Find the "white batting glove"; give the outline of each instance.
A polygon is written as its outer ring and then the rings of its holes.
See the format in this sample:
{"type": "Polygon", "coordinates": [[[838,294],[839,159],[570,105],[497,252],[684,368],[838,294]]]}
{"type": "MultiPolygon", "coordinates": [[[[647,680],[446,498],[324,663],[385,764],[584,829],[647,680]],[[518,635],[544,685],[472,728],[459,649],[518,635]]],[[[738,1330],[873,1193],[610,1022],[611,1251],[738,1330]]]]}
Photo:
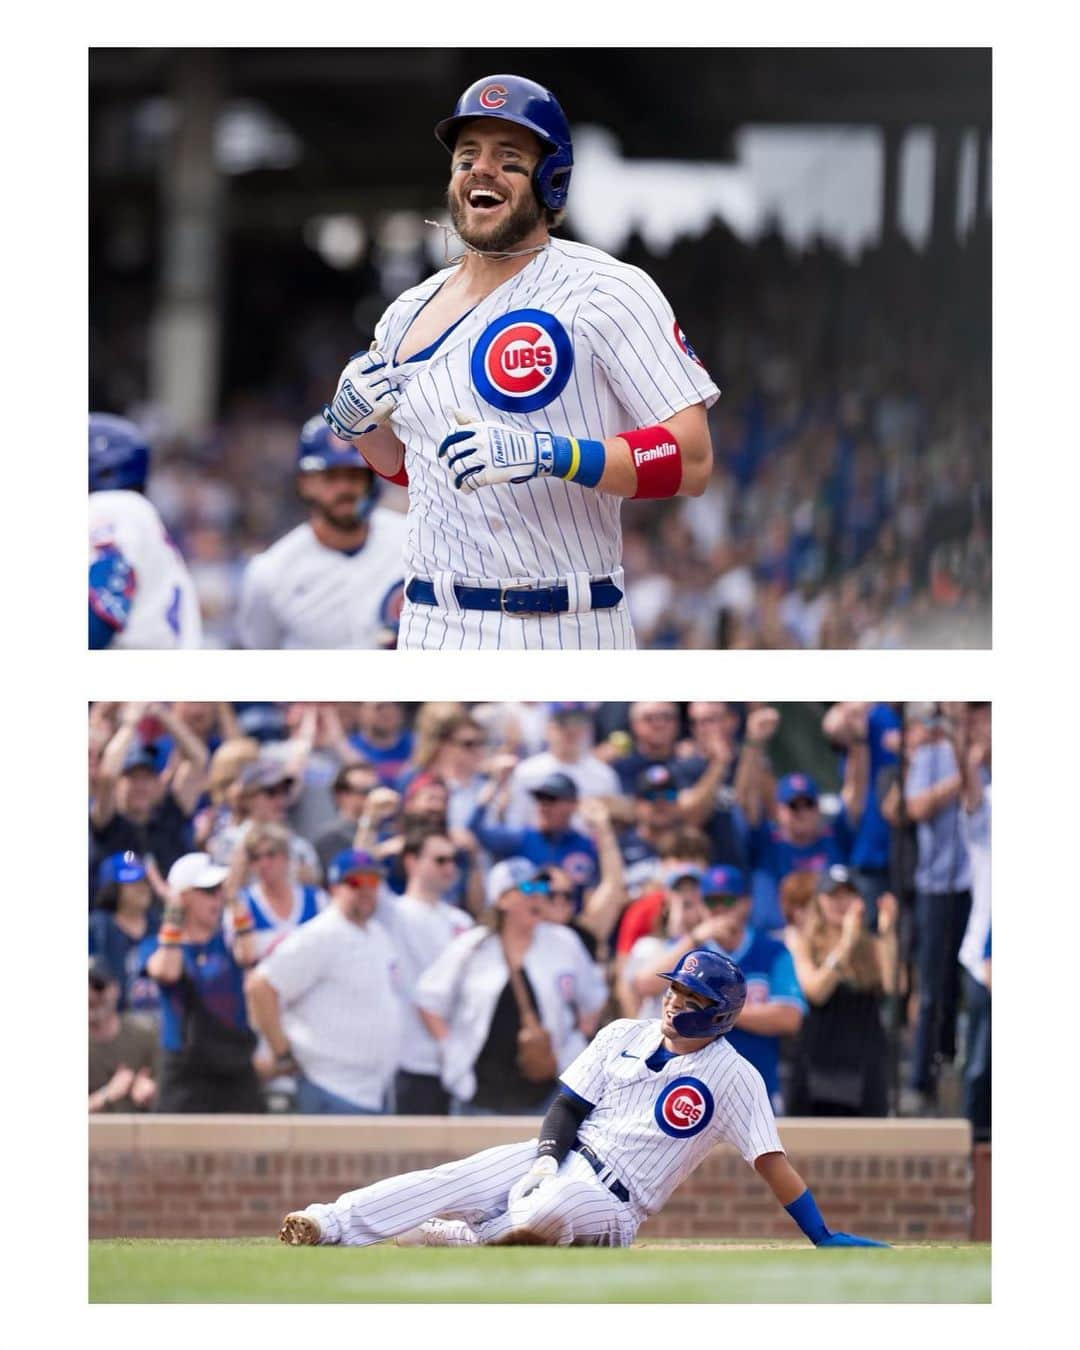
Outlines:
{"type": "Polygon", "coordinates": [[[454,478],[454,488],[471,493],[479,487],[503,483],[522,483],[537,476],[551,474],[554,456],[553,437],[547,432],[523,432],[495,422],[481,420],[459,409],[446,409],[451,421],[451,431],[439,445],[438,455],[454,478]]]}
{"type": "Polygon", "coordinates": [[[546,1155],[537,1158],[528,1172],[515,1183],[508,1193],[507,1205],[508,1209],[526,1197],[541,1185],[543,1181],[557,1173],[559,1165],[555,1158],[546,1155]]]}
{"type": "Polygon", "coordinates": [[[394,382],[392,370],[387,360],[373,344],[370,349],[351,358],[341,374],[333,401],[322,409],[323,417],[335,435],[344,440],[353,440],[387,422],[397,407],[400,385],[394,382]]]}

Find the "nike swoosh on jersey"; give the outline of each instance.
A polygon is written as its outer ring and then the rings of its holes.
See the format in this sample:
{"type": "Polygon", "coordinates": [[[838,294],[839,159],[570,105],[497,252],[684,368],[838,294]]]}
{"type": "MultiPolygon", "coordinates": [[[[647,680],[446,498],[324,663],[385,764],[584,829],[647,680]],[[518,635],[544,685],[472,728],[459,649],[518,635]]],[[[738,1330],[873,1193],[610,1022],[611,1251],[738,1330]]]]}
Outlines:
{"type": "Polygon", "coordinates": [[[635,1055],[628,1053],[630,1052],[623,1051],[620,1056],[635,1059],[640,1059],[640,1056],[635,1055]]]}

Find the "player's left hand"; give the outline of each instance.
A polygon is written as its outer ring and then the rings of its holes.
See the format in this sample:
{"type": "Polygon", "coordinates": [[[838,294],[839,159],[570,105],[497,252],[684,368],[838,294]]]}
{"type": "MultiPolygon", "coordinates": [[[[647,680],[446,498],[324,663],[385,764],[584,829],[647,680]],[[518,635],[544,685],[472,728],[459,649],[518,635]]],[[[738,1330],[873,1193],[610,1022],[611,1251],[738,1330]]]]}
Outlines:
{"type": "Polygon", "coordinates": [[[552,437],[547,433],[523,432],[492,421],[481,420],[459,409],[447,409],[452,429],[439,446],[438,456],[453,475],[455,488],[470,493],[479,487],[503,483],[521,483],[543,474],[550,474],[554,455],[552,437]]]}
{"type": "Polygon", "coordinates": [[[816,1244],[819,1247],[865,1247],[888,1248],[890,1244],[853,1234],[838,1232],[829,1235],[816,1244]]]}
{"type": "Polygon", "coordinates": [[[556,1174],[558,1170],[558,1164],[554,1158],[549,1156],[543,1156],[536,1159],[528,1172],[515,1183],[508,1193],[507,1204],[508,1209],[529,1195],[547,1178],[556,1174]]]}

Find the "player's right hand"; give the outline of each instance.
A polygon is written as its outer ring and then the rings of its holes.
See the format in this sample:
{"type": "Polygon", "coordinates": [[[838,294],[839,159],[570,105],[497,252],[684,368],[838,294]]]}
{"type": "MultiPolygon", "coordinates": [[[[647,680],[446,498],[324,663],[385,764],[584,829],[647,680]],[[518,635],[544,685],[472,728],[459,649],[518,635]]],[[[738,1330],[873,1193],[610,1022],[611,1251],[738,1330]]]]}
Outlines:
{"type": "Polygon", "coordinates": [[[342,372],[333,401],[322,409],[323,417],[335,435],[344,440],[353,440],[386,423],[397,408],[400,385],[393,381],[393,372],[386,359],[373,344],[369,350],[353,356],[342,372]]]}
{"type": "Polygon", "coordinates": [[[553,1157],[545,1155],[537,1158],[528,1172],[518,1180],[510,1190],[507,1199],[507,1208],[509,1209],[533,1192],[543,1181],[557,1173],[559,1165],[553,1157]]]}
{"type": "Polygon", "coordinates": [[[553,454],[551,434],[524,432],[496,422],[479,419],[461,409],[447,409],[451,430],[438,447],[437,455],[452,475],[455,488],[469,494],[479,487],[504,483],[521,484],[537,476],[551,474],[553,454]]]}

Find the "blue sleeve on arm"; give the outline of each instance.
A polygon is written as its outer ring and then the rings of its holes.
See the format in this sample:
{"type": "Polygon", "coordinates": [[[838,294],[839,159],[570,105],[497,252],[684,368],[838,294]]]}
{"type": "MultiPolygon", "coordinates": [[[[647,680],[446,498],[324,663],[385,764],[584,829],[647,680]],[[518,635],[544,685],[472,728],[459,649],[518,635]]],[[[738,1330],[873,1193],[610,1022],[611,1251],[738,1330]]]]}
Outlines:
{"type": "Polygon", "coordinates": [[[469,821],[468,827],[482,845],[486,849],[498,858],[512,857],[520,854],[525,832],[486,824],[486,807],[478,806],[474,811],[469,821]]]}

